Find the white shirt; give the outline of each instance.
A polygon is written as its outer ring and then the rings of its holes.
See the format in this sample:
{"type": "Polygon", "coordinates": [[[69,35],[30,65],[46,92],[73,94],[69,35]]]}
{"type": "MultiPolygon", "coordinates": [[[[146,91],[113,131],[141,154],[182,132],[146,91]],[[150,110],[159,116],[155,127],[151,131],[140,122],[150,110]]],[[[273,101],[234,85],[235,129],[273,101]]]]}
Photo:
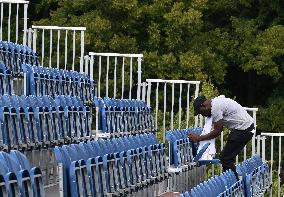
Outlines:
{"type": "Polygon", "coordinates": [[[254,122],[253,119],[242,106],[235,101],[229,98],[226,98],[223,96],[213,98],[211,104],[212,106],[211,111],[211,115],[213,123],[220,121],[221,121],[223,125],[229,129],[233,129],[244,130],[248,128],[254,122]]]}

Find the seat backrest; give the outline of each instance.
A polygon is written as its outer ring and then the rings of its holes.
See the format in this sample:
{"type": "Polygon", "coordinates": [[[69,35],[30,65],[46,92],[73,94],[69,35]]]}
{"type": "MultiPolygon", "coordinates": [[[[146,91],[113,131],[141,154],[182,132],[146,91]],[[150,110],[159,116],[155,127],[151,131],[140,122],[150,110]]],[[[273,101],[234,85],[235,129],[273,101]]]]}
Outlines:
{"type": "Polygon", "coordinates": [[[206,143],[200,150],[195,157],[194,156],[193,162],[195,162],[199,161],[202,156],[208,147],[209,147],[210,143],[206,143]]]}
{"type": "Polygon", "coordinates": [[[23,171],[23,169],[30,170],[32,167],[27,158],[24,154],[19,151],[15,150],[11,150],[10,155],[18,164],[23,171]]]}
{"type": "Polygon", "coordinates": [[[5,163],[9,170],[9,172],[13,172],[17,174],[17,172],[21,170],[20,166],[18,165],[16,160],[9,155],[8,153],[1,151],[0,154],[0,160],[4,162],[2,163],[5,163]]]}

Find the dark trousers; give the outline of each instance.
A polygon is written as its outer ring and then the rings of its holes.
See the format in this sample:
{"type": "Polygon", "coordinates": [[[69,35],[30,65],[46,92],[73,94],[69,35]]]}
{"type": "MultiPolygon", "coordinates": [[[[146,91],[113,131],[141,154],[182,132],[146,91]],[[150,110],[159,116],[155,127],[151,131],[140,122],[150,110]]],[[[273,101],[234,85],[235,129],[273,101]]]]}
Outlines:
{"type": "Polygon", "coordinates": [[[230,134],[229,134],[227,142],[225,146],[220,155],[221,165],[222,163],[223,171],[225,171],[230,169],[233,171],[237,178],[238,180],[238,176],[236,170],[235,163],[236,157],[244,147],[251,139],[253,135],[253,133],[251,132],[254,128],[253,123],[248,129],[244,130],[231,130],[230,134]]]}

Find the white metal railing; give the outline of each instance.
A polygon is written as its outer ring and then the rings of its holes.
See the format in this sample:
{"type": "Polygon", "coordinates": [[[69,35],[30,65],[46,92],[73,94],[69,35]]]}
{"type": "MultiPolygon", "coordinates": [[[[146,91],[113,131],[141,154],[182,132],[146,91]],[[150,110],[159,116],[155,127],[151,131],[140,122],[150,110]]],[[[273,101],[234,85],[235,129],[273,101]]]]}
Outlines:
{"type": "MultiPolygon", "coordinates": [[[[190,115],[190,102],[192,96],[195,98],[199,95],[199,89],[200,81],[173,80],[153,79],[146,79],[146,82],[142,83],[142,100],[146,101],[147,97],[147,105],[151,107],[151,98],[152,88],[153,84],[156,87],[155,94],[155,123],[156,130],[158,130],[158,123],[159,101],[159,85],[163,86],[163,125],[162,129],[163,135],[163,142],[165,142],[165,132],[168,128],[166,128],[167,98],[167,86],[171,86],[171,90],[168,92],[171,92],[171,102],[170,117],[171,115],[170,121],[170,129],[173,130],[174,128],[174,108],[176,107],[175,102],[176,95],[178,99],[178,129],[181,129],[182,115],[182,111],[186,112],[186,128],[188,128],[190,124],[189,125],[190,115]],[[192,86],[196,87],[195,88],[193,95],[189,95],[192,86]],[[183,93],[186,93],[186,99],[182,97],[183,93]],[[177,92],[179,95],[174,94],[177,92]],[[178,92],[176,90],[177,88],[178,92]]],[[[197,128],[198,121],[198,117],[195,117],[195,125],[197,128]]]]}
{"type": "MultiPolygon", "coordinates": [[[[274,141],[277,140],[278,142],[278,159],[276,159],[276,161],[278,160],[277,177],[278,175],[277,182],[277,196],[280,197],[281,195],[281,190],[280,192],[281,187],[280,182],[280,176],[279,178],[281,168],[282,156],[282,145],[283,147],[282,138],[284,137],[284,133],[261,133],[261,139],[262,143],[261,154],[263,160],[267,159],[266,158],[266,148],[268,148],[270,147],[270,158],[269,158],[271,163],[270,164],[270,177],[273,182],[273,164],[275,159],[274,156],[275,152],[274,145],[274,141]],[[266,144],[266,139],[269,138],[270,138],[270,146],[268,146],[266,144]]],[[[273,190],[270,191],[270,196],[276,196],[273,194],[273,190]]]]}
{"type": "MultiPolygon", "coordinates": [[[[132,90],[134,85],[137,85],[137,99],[140,100],[141,86],[141,64],[143,56],[142,54],[130,54],[108,53],[101,53],[89,52],[89,57],[90,63],[85,64],[85,69],[86,73],[89,73],[91,80],[96,79],[97,83],[97,90],[96,95],[99,97],[105,96],[106,97],[110,97],[116,98],[119,90],[118,86],[119,86],[118,82],[122,83],[121,84],[121,88],[120,97],[125,98],[133,99],[132,93],[133,94],[132,90]],[[113,83],[113,95],[111,96],[109,91],[110,79],[113,83]],[[105,82],[105,95],[102,94],[102,82],[105,82]],[[127,77],[129,82],[129,86],[126,86],[126,77],[127,77]],[[137,72],[137,79],[134,75],[135,72],[137,72]],[[102,77],[102,74],[105,74],[106,78],[102,77]],[[128,96],[126,91],[126,87],[128,88],[128,96]],[[113,73],[113,78],[111,77],[111,73],[113,73]],[[129,76],[125,75],[129,72],[129,76]]],[[[84,59],[87,63],[88,57],[84,59]]]]}
{"type": "Polygon", "coordinates": [[[59,68],[63,65],[63,69],[67,69],[69,63],[72,63],[71,70],[73,71],[75,70],[76,58],[79,58],[80,62],[80,73],[86,72],[84,70],[84,34],[86,30],[86,27],[70,27],[48,26],[37,26],[33,25],[28,32],[29,37],[29,41],[28,45],[36,52],[41,51],[41,65],[44,66],[45,55],[45,51],[46,43],[50,44],[49,45],[49,58],[48,56],[49,67],[52,67],[52,58],[55,53],[56,55],[56,67],[59,68]],[[79,41],[80,55],[76,54],[76,46],[77,34],[80,34],[79,41]],[[64,64],[60,62],[60,56],[64,54],[64,64]],[[50,37],[47,42],[45,41],[46,35],[50,37]],[[60,45],[64,46],[63,52],[61,52],[60,45]],[[56,43],[56,51],[54,50],[53,43],[56,43]],[[71,58],[67,57],[69,53],[73,53],[72,54],[71,58]],[[68,44],[71,39],[72,44],[68,44]],[[72,62],[67,62],[70,58],[72,62]],[[41,33],[41,37],[37,35],[41,33]],[[62,40],[61,37],[65,37],[62,40]],[[69,47],[69,45],[72,46],[73,47],[69,47]],[[55,37],[54,35],[55,32],[55,37]]]}
{"type": "MultiPolygon", "coordinates": [[[[27,13],[29,1],[17,0],[0,0],[1,7],[0,26],[0,40],[12,41],[18,43],[19,41],[19,33],[22,32],[27,32],[27,13]],[[11,27],[12,23],[12,20],[14,16],[11,16],[12,12],[12,10],[16,10],[15,21],[14,27],[15,28],[11,27]],[[11,34],[11,29],[16,29],[15,30],[15,39],[11,34]],[[3,20],[7,17],[7,25],[4,25],[5,21],[3,20]],[[4,32],[4,27],[7,27],[7,34],[5,33],[4,32]],[[19,12],[20,9],[23,9],[23,15],[24,16],[20,15],[22,12],[19,12]],[[22,21],[19,19],[23,19],[23,21],[22,28],[20,22],[22,21]],[[4,16],[4,12],[8,14],[8,16],[4,16]],[[14,38],[13,40],[11,39],[14,38]]],[[[27,42],[27,37],[26,33],[23,33],[23,38],[22,43],[25,45],[27,42]]]]}

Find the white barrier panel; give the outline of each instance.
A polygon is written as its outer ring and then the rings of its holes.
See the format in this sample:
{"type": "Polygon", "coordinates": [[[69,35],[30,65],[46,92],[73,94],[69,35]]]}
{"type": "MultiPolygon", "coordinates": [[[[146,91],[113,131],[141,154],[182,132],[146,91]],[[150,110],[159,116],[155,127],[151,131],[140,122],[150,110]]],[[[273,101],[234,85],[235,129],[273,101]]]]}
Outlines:
{"type": "MultiPolygon", "coordinates": [[[[151,107],[151,98],[152,86],[156,86],[156,90],[155,101],[156,101],[155,108],[155,126],[158,131],[158,122],[159,100],[159,96],[163,96],[164,101],[163,106],[163,130],[162,128],[163,136],[163,142],[165,142],[165,131],[168,129],[172,130],[177,128],[174,128],[174,110],[176,106],[178,109],[178,130],[181,129],[182,115],[182,111],[186,112],[186,128],[190,127],[189,120],[190,122],[190,101],[190,97],[196,98],[199,93],[199,89],[200,81],[173,80],[153,79],[146,79],[146,83],[143,83],[143,86],[147,86],[147,105],[151,107]],[[170,119],[170,127],[171,128],[166,128],[167,98],[167,87],[171,88],[171,97],[170,95],[171,100],[170,119]],[[163,94],[159,95],[159,87],[160,85],[164,87],[163,90],[163,94]],[[193,85],[195,88],[192,95],[190,95],[190,89],[193,85]],[[175,100],[176,96],[178,99],[178,103],[179,104],[175,105],[175,100]],[[186,94],[186,99],[182,96],[186,94]]],[[[198,125],[198,118],[196,115],[195,120],[195,127],[199,126],[198,125]]],[[[142,90],[142,100],[146,101],[145,94],[142,90]]]]}
{"type": "Polygon", "coordinates": [[[21,35],[23,35],[22,42],[25,45],[27,42],[27,34],[22,32],[27,32],[27,13],[29,1],[13,0],[0,0],[1,7],[0,26],[0,40],[10,41],[18,43],[21,35]],[[15,12],[15,17],[14,15],[15,12]]]}
{"type": "MultiPolygon", "coordinates": [[[[141,90],[141,65],[143,54],[130,54],[108,53],[99,53],[89,52],[89,58],[90,64],[85,64],[86,73],[89,73],[91,79],[95,79],[97,83],[97,91],[96,95],[99,97],[104,97],[117,98],[119,92],[121,99],[126,98],[132,99],[134,97],[133,94],[134,92],[132,91],[135,85],[137,88],[137,99],[140,100],[141,90]],[[111,96],[109,89],[111,83],[113,83],[113,93],[111,96]],[[103,93],[102,87],[105,82],[105,92],[103,93]],[[137,72],[137,77],[135,76],[135,72],[137,72]],[[102,75],[106,75],[105,79],[102,75]],[[129,82],[129,86],[125,84],[129,82]],[[121,93],[119,90],[121,85],[121,93]]],[[[85,57],[85,62],[88,62],[88,57],[85,57]]]]}
{"type": "Polygon", "coordinates": [[[33,50],[41,55],[41,60],[40,62],[43,67],[47,64],[47,60],[44,59],[48,58],[48,66],[52,68],[56,61],[56,67],[56,68],[60,68],[74,71],[78,59],[80,64],[80,73],[86,72],[84,70],[84,34],[86,30],[86,27],[70,27],[48,26],[34,26],[34,24],[30,30],[29,28],[29,38],[32,34],[32,42],[28,43],[33,50]],[[60,63],[60,56],[63,55],[65,59],[60,63]],[[46,57],[45,50],[49,50],[48,57],[46,57]],[[80,53],[78,55],[76,52],[76,48],[79,48],[80,53]],[[52,60],[55,55],[57,60],[52,60]],[[72,58],[72,62],[67,61],[72,58]],[[79,40],[79,43],[76,43],[76,40],[79,40]],[[76,38],[79,37],[79,39],[76,38]]]}

